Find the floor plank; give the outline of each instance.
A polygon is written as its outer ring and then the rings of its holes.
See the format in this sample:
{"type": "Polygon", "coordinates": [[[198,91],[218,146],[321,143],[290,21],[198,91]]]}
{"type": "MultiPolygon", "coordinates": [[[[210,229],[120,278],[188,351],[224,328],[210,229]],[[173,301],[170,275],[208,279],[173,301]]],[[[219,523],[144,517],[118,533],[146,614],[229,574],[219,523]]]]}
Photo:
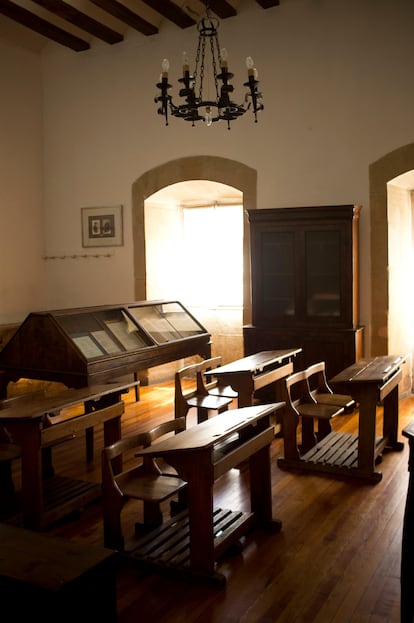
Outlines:
{"type": "MultiPolygon", "coordinates": [[[[304,623],[398,623],[401,533],[408,478],[408,443],[401,435],[401,429],[412,419],[414,396],[400,400],[400,439],[405,443],[404,451],[385,453],[380,467],[384,477],[377,485],[329,475],[281,471],[277,465],[277,458],[283,455],[282,439],[276,439],[272,445],[272,477],[273,515],[283,521],[282,531],[276,534],[258,530],[245,537],[242,552],[222,557],[217,569],[227,577],[227,587],[223,589],[126,566],[120,569],[118,580],[118,619],[120,623],[304,623]]],[[[126,398],[126,411],[123,421],[123,435],[143,430],[173,416],[173,388],[170,383],[159,386],[141,387],[141,401],[135,404],[132,391],[126,398]]],[[[103,439],[101,430],[95,430],[95,457],[92,464],[85,465],[84,439],[77,439],[54,450],[54,464],[60,474],[100,482],[100,455],[103,439]]],[[[47,532],[81,542],[103,545],[103,535],[100,502],[83,509],[81,513],[57,524],[47,532]]],[[[216,503],[220,506],[248,510],[249,501],[246,468],[230,471],[219,480],[215,488],[216,503]]],[[[139,502],[133,502],[124,509],[123,522],[128,543],[134,544],[133,524],[142,517],[139,502]]],[[[357,414],[336,417],[334,429],[355,433],[357,429],[357,414]]],[[[187,425],[195,425],[195,414],[191,414],[187,425]]]]}

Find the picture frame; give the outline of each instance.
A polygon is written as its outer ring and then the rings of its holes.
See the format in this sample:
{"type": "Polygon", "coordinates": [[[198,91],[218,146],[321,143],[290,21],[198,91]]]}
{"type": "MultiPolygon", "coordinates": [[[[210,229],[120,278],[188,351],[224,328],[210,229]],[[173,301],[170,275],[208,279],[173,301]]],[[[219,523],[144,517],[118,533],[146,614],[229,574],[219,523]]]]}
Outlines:
{"type": "Polygon", "coordinates": [[[87,207],[81,208],[82,238],[82,247],[96,247],[119,246],[123,245],[123,205],[117,205],[110,207],[87,207]]]}

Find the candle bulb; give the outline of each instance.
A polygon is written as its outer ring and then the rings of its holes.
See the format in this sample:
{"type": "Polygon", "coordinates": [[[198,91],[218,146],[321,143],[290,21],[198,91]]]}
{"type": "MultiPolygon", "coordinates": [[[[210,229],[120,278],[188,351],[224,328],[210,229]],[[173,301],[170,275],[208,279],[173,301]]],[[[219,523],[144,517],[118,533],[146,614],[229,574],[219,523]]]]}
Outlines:
{"type": "Polygon", "coordinates": [[[205,108],[207,109],[206,110],[204,119],[207,126],[210,127],[212,124],[212,115],[210,106],[209,106],[205,108]]]}
{"type": "Polygon", "coordinates": [[[220,54],[220,63],[221,69],[227,71],[228,65],[228,55],[227,50],[226,48],[222,48],[220,54]]]}
{"type": "Polygon", "coordinates": [[[164,58],[162,62],[162,71],[161,78],[168,78],[169,63],[168,59],[164,58]]]}
{"type": "Polygon", "coordinates": [[[254,62],[252,58],[250,56],[246,58],[246,66],[248,71],[248,75],[249,77],[252,76],[254,77],[254,62]]]}
{"type": "Polygon", "coordinates": [[[189,64],[188,57],[186,52],[183,52],[182,55],[182,63],[183,75],[184,77],[186,73],[189,73],[189,64]]]}

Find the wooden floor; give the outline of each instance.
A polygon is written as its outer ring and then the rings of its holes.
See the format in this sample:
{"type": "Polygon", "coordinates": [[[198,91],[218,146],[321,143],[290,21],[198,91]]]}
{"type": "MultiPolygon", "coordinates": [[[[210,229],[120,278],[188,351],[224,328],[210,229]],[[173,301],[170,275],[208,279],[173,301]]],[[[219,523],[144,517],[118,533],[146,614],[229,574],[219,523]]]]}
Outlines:
{"type": "MultiPolygon", "coordinates": [[[[203,583],[186,581],[179,577],[166,577],[134,567],[122,566],[118,579],[118,619],[120,623],[389,623],[399,623],[401,533],[408,478],[408,447],[406,438],[399,437],[406,442],[402,453],[386,453],[379,468],[383,474],[382,482],[370,484],[333,477],[280,471],[275,460],[283,454],[282,440],[276,438],[272,447],[273,513],[284,522],[281,533],[256,531],[246,536],[241,552],[229,554],[218,562],[218,570],[227,576],[227,586],[222,589],[203,583]]],[[[126,398],[126,412],[123,422],[123,434],[145,429],[173,415],[173,389],[171,385],[141,388],[141,401],[135,404],[133,391],[126,398]]],[[[54,449],[55,468],[66,475],[99,482],[102,432],[97,430],[95,436],[95,462],[85,466],[83,438],[54,449]]],[[[102,545],[103,537],[100,503],[99,501],[50,529],[49,533],[83,543],[102,545]]],[[[228,472],[216,485],[217,504],[226,504],[228,508],[248,509],[247,477],[244,469],[228,472]]],[[[134,543],[133,525],[142,510],[136,501],[124,509],[124,529],[129,545],[134,543]]],[[[414,396],[400,401],[400,431],[414,416],[414,396]]],[[[338,417],[335,421],[335,429],[356,432],[357,414],[338,417]]],[[[190,415],[188,425],[195,425],[195,416],[190,415]]]]}

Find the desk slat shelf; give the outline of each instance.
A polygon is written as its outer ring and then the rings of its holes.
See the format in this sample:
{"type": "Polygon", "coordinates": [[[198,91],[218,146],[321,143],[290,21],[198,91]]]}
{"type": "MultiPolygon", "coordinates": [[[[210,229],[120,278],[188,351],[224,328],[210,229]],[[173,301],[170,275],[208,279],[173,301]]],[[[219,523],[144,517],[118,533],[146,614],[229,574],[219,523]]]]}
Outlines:
{"type": "MultiPolygon", "coordinates": [[[[190,555],[190,530],[188,512],[183,512],[178,515],[141,539],[133,550],[127,553],[128,559],[132,560],[145,567],[152,567],[159,571],[172,571],[190,577],[198,574],[191,570],[190,555]]],[[[213,513],[214,547],[216,560],[222,555],[235,543],[253,527],[255,522],[253,513],[216,508],[213,513]]],[[[219,585],[225,585],[225,579],[223,575],[215,572],[207,574],[200,572],[200,578],[210,580],[219,585]]]]}
{"type": "MultiPolygon", "coordinates": [[[[365,473],[358,469],[358,436],[350,433],[336,432],[331,432],[329,435],[319,442],[299,459],[295,460],[282,458],[278,459],[278,466],[284,469],[294,469],[324,472],[337,475],[354,477],[376,481],[381,480],[381,474],[369,471],[365,473]]],[[[382,452],[386,446],[386,442],[381,438],[376,438],[375,456],[378,457],[382,452]]]]}

